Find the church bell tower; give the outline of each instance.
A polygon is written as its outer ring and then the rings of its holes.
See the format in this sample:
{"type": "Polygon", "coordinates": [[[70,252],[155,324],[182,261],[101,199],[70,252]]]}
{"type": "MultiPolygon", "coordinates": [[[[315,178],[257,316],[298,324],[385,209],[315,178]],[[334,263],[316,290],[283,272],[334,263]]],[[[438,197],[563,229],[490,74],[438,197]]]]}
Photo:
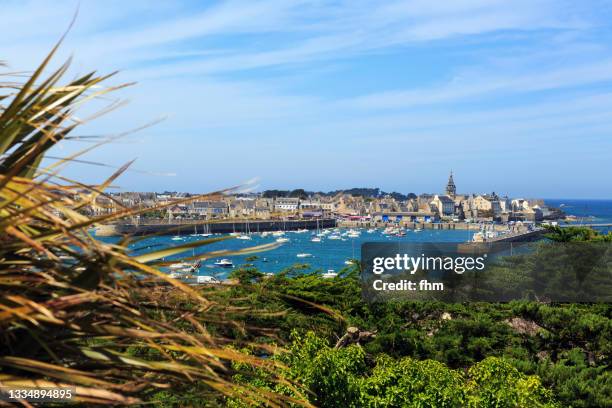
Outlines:
{"type": "Polygon", "coordinates": [[[450,173],[450,174],[446,188],[446,194],[451,197],[454,198],[455,198],[456,192],[456,187],[454,183],[452,170],[450,173]]]}

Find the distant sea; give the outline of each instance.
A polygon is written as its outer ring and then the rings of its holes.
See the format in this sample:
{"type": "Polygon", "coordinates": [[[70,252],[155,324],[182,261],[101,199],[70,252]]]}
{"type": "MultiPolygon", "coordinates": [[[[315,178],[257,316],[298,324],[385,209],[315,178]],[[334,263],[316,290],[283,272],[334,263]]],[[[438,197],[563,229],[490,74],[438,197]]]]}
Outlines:
{"type": "Polygon", "coordinates": [[[578,217],[577,223],[612,223],[612,200],[604,199],[599,200],[591,199],[544,199],[545,203],[549,206],[562,209],[566,214],[578,217]]]}

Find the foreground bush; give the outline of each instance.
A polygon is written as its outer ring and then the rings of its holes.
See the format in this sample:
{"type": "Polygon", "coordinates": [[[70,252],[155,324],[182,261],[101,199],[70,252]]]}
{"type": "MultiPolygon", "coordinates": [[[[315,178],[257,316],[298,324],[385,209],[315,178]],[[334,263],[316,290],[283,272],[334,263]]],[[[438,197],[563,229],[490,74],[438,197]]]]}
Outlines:
{"type": "MultiPolygon", "coordinates": [[[[360,345],[353,345],[343,348],[331,348],[326,341],[311,332],[301,336],[294,333],[294,340],[288,352],[277,357],[287,365],[287,376],[302,384],[313,393],[308,397],[314,405],[322,407],[390,407],[466,407],[481,408],[494,407],[499,408],[532,407],[551,408],[560,406],[555,402],[551,391],[544,387],[537,376],[528,376],[521,373],[503,358],[489,357],[471,367],[467,372],[451,369],[439,362],[431,360],[417,360],[407,357],[396,359],[382,353],[371,360],[360,345]]],[[[288,392],[284,387],[268,383],[269,389],[278,392],[288,392]]],[[[266,383],[266,374],[260,373],[259,379],[253,383],[263,387],[266,383]]],[[[245,406],[238,402],[231,401],[233,406],[245,406]]]]}

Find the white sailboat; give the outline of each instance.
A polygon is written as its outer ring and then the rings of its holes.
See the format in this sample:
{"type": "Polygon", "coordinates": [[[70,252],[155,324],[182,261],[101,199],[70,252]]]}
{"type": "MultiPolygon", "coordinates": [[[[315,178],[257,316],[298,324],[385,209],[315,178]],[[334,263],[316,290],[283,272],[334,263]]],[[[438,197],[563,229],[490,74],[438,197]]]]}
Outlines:
{"type": "Polygon", "coordinates": [[[352,238],[356,238],[360,237],[360,232],[355,230],[349,230],[347,234],[347,237],[352,238]]]}
{"type": "Polygon", "coordinates": [[[183,269],[188,267],[192,265],[191,264],[184,262],[178,262],[180,263],[175,263],[168,266],[169,269],[176,270],[183,269]]]}
{"type": "Polygon", "coordinates": [[[212,236],[213,235],[210,231],[210,227],[209,224],[203,224],[203,232],[197,235],[204,237],[212,236]]]}

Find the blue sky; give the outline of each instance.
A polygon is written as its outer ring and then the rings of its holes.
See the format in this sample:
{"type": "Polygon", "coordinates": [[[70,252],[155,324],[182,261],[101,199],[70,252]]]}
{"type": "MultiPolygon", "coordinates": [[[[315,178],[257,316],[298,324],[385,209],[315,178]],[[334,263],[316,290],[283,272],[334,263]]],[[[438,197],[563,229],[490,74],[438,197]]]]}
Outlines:
{"type": "MultiPolygon", "coordinates": [[[[130,103],[82,127],[80,134],[113,135],[164,117],[162,122],[90,153],[87,159],[117,166],[137,157],[134,169],[117,181],[124,190],[171,190],[203,192],[236,184],[258,176],[260,188],[327,190],[364,186],[407,192],[436,192],[442,189],[452,168],[459,192],[498,192],[524,197],[611,198],[612,122],[612,1],[469,0],[448,2],[424,1],[243,1],[215,2],[81,1],[78,18],[62,48],[57,63],[72,55],[71,76],[94,69],[103,73],[120,70],[110,84],[137,81],[136,85],[117,93],[114,97],[130,103]]],[[[9,70],[31,70],[65,30],[77,6],[77,1],[0,1],[3,22],[0,26],[0,59],[9,62],[9,70]]],[[[113,170],[73,163],[66,174],[90,182],[99,182],[113,170]]],[[[74,141],[53,153],[60,156],[87,145],[74,141]]],[[[113,101],[103,99],[96,107],[113,101]]]]}

